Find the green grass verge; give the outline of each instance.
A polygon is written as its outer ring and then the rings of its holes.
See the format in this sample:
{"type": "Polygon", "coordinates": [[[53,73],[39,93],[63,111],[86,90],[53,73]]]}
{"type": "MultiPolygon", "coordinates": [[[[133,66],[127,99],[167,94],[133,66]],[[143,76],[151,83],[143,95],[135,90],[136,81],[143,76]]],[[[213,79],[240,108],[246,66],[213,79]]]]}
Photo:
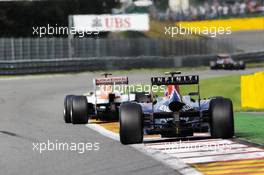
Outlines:
{"type": "MultiPolygon", "coordinates": [[[[241,101],[240,80],[240,75],[232,75],[230,76],[218,77],[200,80],[200,87],[201,97],[204,98],[212,97],[217,96],[222,96],[226,98],[230,98],[232,100],[233,104],[234,111],[263,111],[264,109],[257,109],[259,110],[248,108],[242,108],[241,105],[241,101]]],[[[187,92],[193,91],[196,89],[185,86],[181,87],[182,94],[187,94],[187,92]]]]}
{"type": "Polygon", "coordinates": [[[261,62],[247,63],[247,68],[255,68],[264,67],[264,61],[259,61],[261,62]]]}
{"type": "MultiPolygon", "coordinates": [[[[200,80],[200,89],[201,99],[206,98],[218,96],[222,96],[226,98],[230,98],[232,100],[234,109],[236,111],[241,111],[240,89],[240,75],[234,75],[230,76],[218,77],[213,78],[205,79],[200,80]]],[[[190,92],[196,92],[197,90],[197,85],[184,85],[180,86],[181,95],[186,95],[190,92]]],[[[159,92],[158,95],[161,95],[165,92],[159,92]]]]}
{"type": "Polygon", "coordinates": [[[240,90],[240,75],[232,75],[234,76],[229,76],[213,78],[202,80],[201,81],[201,96],[202,98],[206,98],[216,96],[222,96],[228,98],[229,98],[232,100],[234,109],[236,111],[240,111],[241,109],[240,90]]]}
{"type": "Polygon", "coordinates": [[[257,114],[243,113],[236,113],[235,116],[235,135],[239,138],[245,139],[251,142],[256,143],[263,145],[264,145],[264,114],[262,113],[257,114]]]}

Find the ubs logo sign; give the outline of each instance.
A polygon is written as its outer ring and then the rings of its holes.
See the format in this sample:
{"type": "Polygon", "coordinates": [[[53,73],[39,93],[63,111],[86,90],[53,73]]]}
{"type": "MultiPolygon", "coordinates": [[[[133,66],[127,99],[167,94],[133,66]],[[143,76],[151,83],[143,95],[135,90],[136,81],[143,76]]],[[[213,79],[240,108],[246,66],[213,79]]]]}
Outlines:
{"type": "Polygon", "coordinates": [[[125,28],[123,29],[129,28],[131,27],[131,23],[130,18],[114,17],[109,17],[101,19],[97,17],[93,19],[92,23],[92,27],[97,28],[104,27],[105,25],[105,28],[110,29],[121,29],[125,28]]]}
{"type": "Polygon", "coordinates": [[[73,23],[76,30],[81,31],[85,30],[86,31],[109,31],[113,32],[118,31],[148,31],[149,29],[149,18],[148,14],[113,14],[115,15],[109,14],[104,14],[100,15],[74,15],[73,18],[73,23]]]}
{"type": "Polygon", "coordinates": [[[131,26],[130,18],[114,17],[109,17],[105,19],[106,28],[115,28],[119,29],[124,28],[130,28],[131,26]]]}
{"type": "Polygon", "coordinates": [[[96,17],[92,22],[92,27],[102,27],[102,20],[100,18],[96,17]]]}

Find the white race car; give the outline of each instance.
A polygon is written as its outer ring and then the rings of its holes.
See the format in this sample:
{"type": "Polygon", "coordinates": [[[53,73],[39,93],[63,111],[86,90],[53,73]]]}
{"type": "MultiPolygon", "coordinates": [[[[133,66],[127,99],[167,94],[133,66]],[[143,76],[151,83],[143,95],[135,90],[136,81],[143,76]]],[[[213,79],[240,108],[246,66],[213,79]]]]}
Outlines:
{"type": "Polygon", "coordinates": [[[128,77],[112,77],[111,74],[106,73],[102,74],[105,77],[95,78],[93,81],[94,87],[94,91],[89,93],[85,95],[66,95],[64,102],[64,121],[67,123],[79,124],[83,124],[88,123],[89,118],[94,117],[98,119],[109,120],[117,120],[118,116],[119,108],[121,103],[132,101],[135,101],[136,95],[135,93],[130,93],[128,86],[128,77]]]}

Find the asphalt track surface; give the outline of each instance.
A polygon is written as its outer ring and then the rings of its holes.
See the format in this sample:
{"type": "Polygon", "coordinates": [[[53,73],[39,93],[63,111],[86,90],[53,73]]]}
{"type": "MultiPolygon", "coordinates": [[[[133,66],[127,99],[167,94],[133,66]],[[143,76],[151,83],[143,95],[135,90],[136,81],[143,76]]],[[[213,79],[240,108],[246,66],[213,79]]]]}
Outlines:
{"type": "MultiPolygon", "coordinates": [[[[0,109],[1,113],[0,122],[0,174],[10,175],[17,174],[23,175],[34,174],[65,174],[63,175],[72,174],[108,174],[106,175],[117,174],[178,174],[176,171],[128,146],[124,146],[114,140],[107,138],[88,128],[83,125],[79,125],[65,124],[62,118],[63,106],[63,100],[66,94],[81,94],[92,89],[92,78],[99,75],[96,73],[83,73],[79,74],[72,74],[49,76],[29,76],[20,78],[0,79],[0,109]],[[87,151],[82,154],[75,151],[46,151],[40,154],[37,150],[33,151],[33,143],[42,142],[46,142],[49,140],[55,142],[79,143],[88,142],[100,142],[100,151],[87,151]]],[[[257,69],[249,69],[245,71],[206,71],[194,72],[204,78],[233,74],[239,74],[250,73],[264,69],[257,69]]],[[[149,77],[153,76],[153,72],[139,72],[129,74],[130,82],[149,82],[149,77]]]]}

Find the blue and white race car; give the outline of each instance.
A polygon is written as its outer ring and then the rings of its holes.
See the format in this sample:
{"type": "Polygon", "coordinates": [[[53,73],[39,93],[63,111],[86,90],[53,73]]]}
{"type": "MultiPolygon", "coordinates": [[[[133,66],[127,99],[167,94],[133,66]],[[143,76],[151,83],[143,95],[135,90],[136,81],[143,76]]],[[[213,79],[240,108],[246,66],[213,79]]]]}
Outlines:
{"type": "Polygon", "coordinates": [[[163,77],[151,77],[151,86],[166,86],[166,91],[163,97],[156,97],[153,92],[137,94],[136,101],[122,103],[120,107],[119,117],[120,127],[120,140],[122,144],[129,144],[142,143],[144,134],[159,134],[163,137],[182,137],[193,136],[194,132],[210,132],[213,138],[232,138],[234,134],[233,106],[231,100],[223,97],[214,97],[206,99],[200,99],[199,76],[197,75],[179,75],[181,72],[171,72],[163,77]],[[197,91],[191,92],[187,95],[183,96],[180,93],[180,85],[191,85],[196,87],[197,91]]]}

